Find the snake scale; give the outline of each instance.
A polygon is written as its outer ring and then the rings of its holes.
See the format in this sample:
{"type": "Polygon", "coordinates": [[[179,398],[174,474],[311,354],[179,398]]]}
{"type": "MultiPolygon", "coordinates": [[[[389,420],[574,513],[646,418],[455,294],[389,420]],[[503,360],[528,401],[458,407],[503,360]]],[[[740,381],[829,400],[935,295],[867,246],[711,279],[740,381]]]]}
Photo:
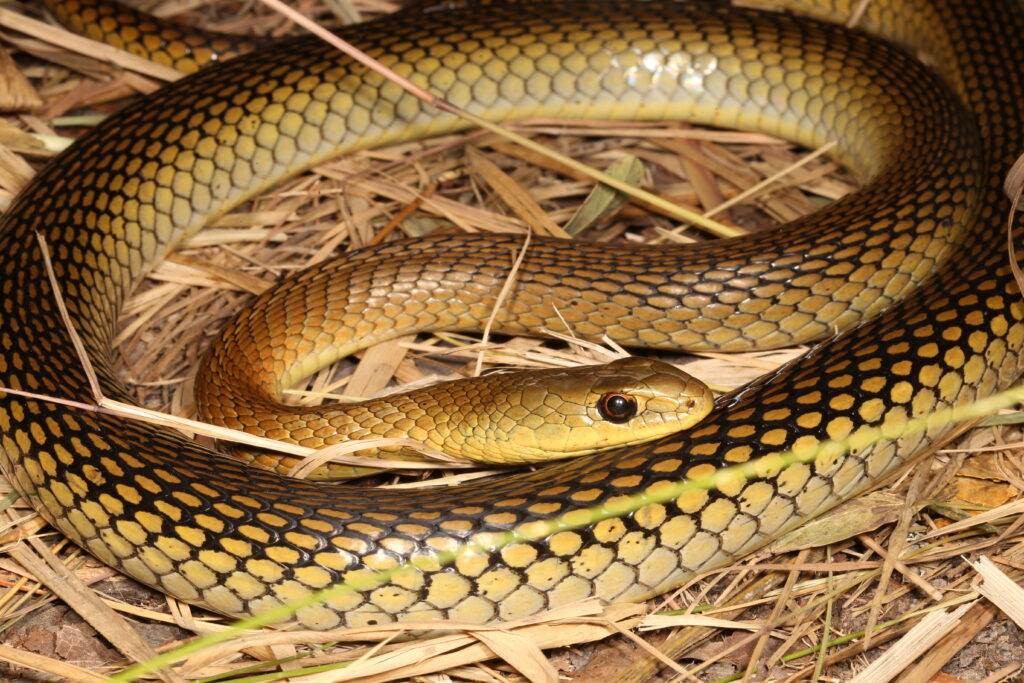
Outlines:
{"type": "MultiPolygon", "coordinates": [[[[253,614],[341,581],[361,577],[375,584],[298,611],[301,624],[318,629],[440,617],[479,622],[516,618],[591,595],[610,601],[641,600],[742,555],[895,471],[948,434],[951,427],[860,447],[745,481],[621,512],[622,499],[721,467],[989,395],[1009,385],[1021,371],[1024,307],[1007,265],[1000,225],[1007,204],[998,187],[1021,143],[1022,7],[1017,2],[874,0],[859,26],[925,54],[951,87],[902,52],[843,29],[791,16],[704,4],[633,2],[512,4],[392,18],[343,33],[377,59],[459,105],[493,119],[532,116],[650,119],[674,118],[780,134],[812,147],[835,139],[838,157],[865,180],[863,190],[777,232],[675,250],[535,240],[500,325],[515,334],[543,325],[558,329],[552,307],[559,306],[576,334],[650,346],[729,349],[776,346],[842,331],[787,366],[719,400],[711,416],[691,433],[451,489],[376,492],[285,479],[225,459],[169,430],[9,394],[0,403],[0,441],[4,469],[37,509],[63,533],[110,565],[172,596],[231,615],[253,614]],[[592,505],[604,511],[600,519],[532,541],[465,553],[444,566],[435,557],[467,541],[563,514],[587,520],[592,505]],[[375,574],[416,558],[417,569],[375,574]]],[[[302,39],[227,62],[169,86],[106,121],[45,168],[4,215],[0,229],[0,385],[66,398],[87,399],[88,384],[56,305],[35,233],[44,235],[65,302],[108,396],[129,400],[111,368],[110,342],[124,297],[155,262],[204,223],[288,174],[339,153],[455,130],[462,126],[316,42],[302,39]]],[[[398,334],[394,316],[405,314],[421,329],[475,327],[486,311],[521,239],[513,236],[441,236],[393,243],[351,255],[335,265],[343,295],[335,314],[368,344],[398,334]]],[[[831,22],[847,20],[854,1],[786,4],[831,22]]]]}

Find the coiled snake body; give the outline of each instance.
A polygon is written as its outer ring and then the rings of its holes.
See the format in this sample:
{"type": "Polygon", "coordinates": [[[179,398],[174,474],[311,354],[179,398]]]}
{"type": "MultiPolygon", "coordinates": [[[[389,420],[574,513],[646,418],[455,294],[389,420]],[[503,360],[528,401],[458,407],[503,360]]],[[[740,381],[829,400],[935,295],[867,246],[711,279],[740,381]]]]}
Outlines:
{"type": "MultiPolygon", "coordinates": [[[[224,460],[169,430],[7,394],[0,405],[3,466],[46,518],[105,562],[171,595],[232,615],[256,613],[323,587],[417,559],[417,568],[378,578],[376,586],[300,610],[296,617],[309,628],[443,617],[476,622],[514,618],[591,595],[614,601],[643,599],[737,557],[872,484],[933,445],[950,427],[828,456],[758,478],[617,513],[623,498],[720,467],[970,401],[1007,386],[1020,372],[1024,309],[1002,252],[1000,178],[1021,145],[1021,6],[1016,3],[880,0],[870,3],[862,27],[928,52],[956,93],[902,53],[825,24],[710,5],[631,3],[511,5],[392,19],[351,32],[353,41],[399,72],[480,114],[501,119],[531,115],[655,119],[670,117],[778,133],[812,147],[834,138],[839,158],[861,171],[864,190],[780,232],[680,251],[619,249],[539,240],[532,246],[501,326],[511,332],[558,325],[555,305],[578,334],[647,345],[728,348],[777,345],[846,331],[782,369],[723,399],[698,430],[645,445],[449,490],[373,492],[286,479],[224,460]],[[600,519],[538,540],[461,554],[448,566],[430,559],[469,539],[600,505],[600,519]]],[[[0,385],[82,400],[90,393],[46,276],[36,233],[44,235],[69,311],[108,395],[128,400],[110,365],[110,342],[122,300],[144,273],[188,233],[282,176],[342,151],[430,135],[460,126],[318,43],[304,40],[261,52],[184,79],[107,121],[45,169],[3,217],[1,233],[0,385]]],[[[473,327],[487,314],[518,238],[445,236],[391,244],[337,264],[338,288],[349,292],[332,314],[370,343],[401,333],[391,311],[409,312],[420,328],[473,327]]],[[[827,19],[846,20],[850,2],[797,7],[827,19]]]]}

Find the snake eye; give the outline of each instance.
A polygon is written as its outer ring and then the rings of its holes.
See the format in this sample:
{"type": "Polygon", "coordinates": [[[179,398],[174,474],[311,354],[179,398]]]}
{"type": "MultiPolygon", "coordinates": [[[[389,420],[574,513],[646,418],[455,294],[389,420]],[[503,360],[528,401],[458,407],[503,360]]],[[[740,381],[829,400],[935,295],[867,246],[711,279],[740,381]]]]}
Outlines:
{"type": "Polygon", "coordinates": [[[601,396],[597,405],[600,415],[605,419],[613,423],[624,423],[637,414],[637,403],[635,398],[627,395],[616,393],[609,393],[601,396]]]}

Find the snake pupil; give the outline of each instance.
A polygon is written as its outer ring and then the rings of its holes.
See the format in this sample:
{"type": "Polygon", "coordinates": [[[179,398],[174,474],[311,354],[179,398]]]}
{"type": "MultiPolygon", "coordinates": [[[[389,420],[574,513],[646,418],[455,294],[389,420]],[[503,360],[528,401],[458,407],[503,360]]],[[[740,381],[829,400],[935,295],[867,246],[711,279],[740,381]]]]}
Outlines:
{"type": "Polygon", "coordinates": [[[637,414],[637,404],[635,398],[626,395],[615,393],[602,395],[598,403],[598,408],[599,412],[604,419],[614,423],[621,423],[625,422],[637,414]]]}

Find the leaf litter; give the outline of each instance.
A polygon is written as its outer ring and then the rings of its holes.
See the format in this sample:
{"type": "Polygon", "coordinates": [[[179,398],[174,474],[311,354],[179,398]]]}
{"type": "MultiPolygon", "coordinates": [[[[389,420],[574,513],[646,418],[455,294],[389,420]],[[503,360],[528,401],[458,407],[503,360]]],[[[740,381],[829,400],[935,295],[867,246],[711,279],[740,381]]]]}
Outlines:
{"type": "MultiPolygon", "coordinates": [[[[483,627],[451,625],[448,635],[402,641],[400,627],[322,634],[273,629],[242,635],[163,673],[166,680],[218,680],[266,674],[293,680],[438,680],[550,680],[564,675],[584,680],[714,680],[730,677],[779,680],[870,680],[885,665],[907,680],[929,680],[946,667],[945,680],[1008,680],[1016,671],[1002,653],[1024,646],[1020,630],[1002,614],[1018,620],[1022,572],[1020,429],[1010,424],[975,429],[952,450],[923,461],[939,487],[910,500],[912,478],[896,479],[875,494],[838,509],[774,557],[764,552],[694,581],[646,606],[603,607],[592,602],[518,624],[483,627]],[[909,654],[922,629],[934,640],[922,658],[909,654]],[[601,659],[601,648],[627,647],[629,656],[601,659]],[[955,634],[926,620],[949,619],[957,614],[955,634]],[[861,630],[871,621],[876,627],[866,652],[861,630]],[[621,635],[638,628],[646,646],[621,635]],[[908,504],[897,538],[893,525],[908,504]],[[909,571],[938,593],[929,595],[909,571]]],[[[281,276],[358,246],[435,230],[512,233],[556,234],[576,215],[569,226],[586,240],[644,243],[703,241],[709,237],[665,215],[604,192],[598,200],[584,201],[595,186],[571,168],[488,133],[470,133],[355,154],[287,182],[220,220],[157,268],[128,302],[117,339],[121,374],[144,407],[191,417],[191,374],[210,337],[248,298],[281,276]]],[[[599,169],[619,162],[640,185],[673,202],[707,213],[738,198],[715,217],[731,227],[750,233],[807,213],[855,189],[854,181],[819,151],[809,153],[763,135],[697,129],[683,125],[538,121],[512,126],[520,133],[599,169]]],[[[65,567],[74,591],[113,608],[97,630],[136,659],[172,646],[190,634],[225,629],[224,620],[163,597],[99,565],[56,535],[0,482],[5,508],[0,606],[4,638],[0,653],[10,673],[31,669],[66,680],[96,680],[129,664],[119,657],[85,670],[54,651],[34,652],[32,644],[46,641],[47,622],[68,617],[45,586],[56,566],[65,567]],[[173,623],[178,635],[141,628],[173,623]],[[122,628],[161,638],[147,643],[122,628]],[[25,559],[24,536],[38,560],[25,559]],[[18,558],[45,575],[36,577],[18,558]]],[[[48,42],[31,22],[42,18],[24,6],[0,7],[1,42],[43,106],[0,117],[0,182],[0,212],[44,161],[95,121],[67,116],[71,110],[107,114],[132,94],[149,92],[168,74],[150,70],[140,75],[129,57],[112,66],[96,60],[93,46],[62,32],[48,42]]],[[[406,339],[318,373],[295,393],[296,402],[335,392],[366,396],[424,381],[472,374],[476,367],[533,367],[605,360],[610,356],[575,342],[437,335],[406,339]]],[[[665,355],[720,390],[732,389],[802,353],[797,349],[743,354],[665,355]]],[[[242,15],[213,3],[170,1],[156,4],[198,26],[277,34],[288,31],[287,22],[259,8],[242,15]]],[[[348,12],[370,16],[395,9],[391,2],[342,2],[348,12]]],[[[377,475],[375,484],[412,486],[435,473],[377,475]]],[[[326,6],[307,1],[302,9],[330,22],[326,6]]],[[[99,608],[77,607],[94,618],[99,608]]],[[[454,474],[454,484],[474,474],[454,474]]]]}

